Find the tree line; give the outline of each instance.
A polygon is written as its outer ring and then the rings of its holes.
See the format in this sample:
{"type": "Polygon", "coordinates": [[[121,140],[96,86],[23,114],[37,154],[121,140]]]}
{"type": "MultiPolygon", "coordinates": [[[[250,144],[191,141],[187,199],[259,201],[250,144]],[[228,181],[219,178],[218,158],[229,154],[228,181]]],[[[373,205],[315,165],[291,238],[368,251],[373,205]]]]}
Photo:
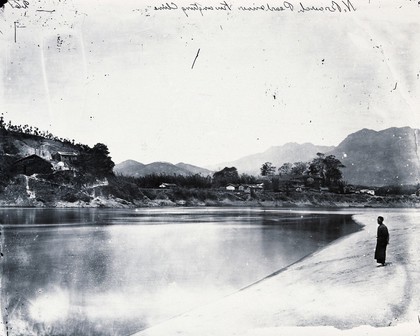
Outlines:
{"type": "Polygon", "coordinates": [[[234,167],[226,167],[210,176],[205,176],[198,174],[183,176],[185,175],[154,174],[150,174],[139,177],[126,177],[119,174],[117,177],[131,182],[142,188],[159,188],[163,182],[165,183],[177,186],[175,187],[188,188],[208,189],[213,188],[223,188],[230,184],[238,185],[242,184],[255,184],[261,182],[261,181],[258,177],[246,174],[239,175],[238,170],[234,167]]]}
{"type": "Polygon", "coordinates": [[[341,169],[345,167],[334,155],[326,155],[323,153],[317,153],[316,157],[311,162],[305,162],[285,163],[277,169],[271,162],[265,162],[260,169],[261,175],[265,177],[267,182],[271,183],[273,189],[278,189],[279,185],[283,183],[287,186],[293,181],[300,182],[309,187],[326,187],[332,189],[342,189],[346,183],[342,179],[342,173],[341,169]]]}
{"type": "Polygon", "coordinates": [[[34,127],[27,124],[23,125],[17,125],[13,124],[10,120],[6,123],[2,114],[0,117],[0,130],[11,132],[20,135],[25,135],[38,137],[61,142],[69,145],[73,145],[79,147],[83,147],[84,145],[80,143],[76,143],[74,139],[70,140],[70,139],[56,136],[49,131],[42,130],[37,127],[34,127]]]}

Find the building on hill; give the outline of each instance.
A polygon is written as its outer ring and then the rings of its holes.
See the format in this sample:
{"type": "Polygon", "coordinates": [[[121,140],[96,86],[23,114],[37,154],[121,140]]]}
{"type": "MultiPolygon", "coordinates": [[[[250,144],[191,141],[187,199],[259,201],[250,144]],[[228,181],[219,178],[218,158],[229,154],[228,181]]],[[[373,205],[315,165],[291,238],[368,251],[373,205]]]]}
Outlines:
{"type": "Polygon", "coordinates": [[[74,152],[65,152],[59,151],[53,154],[52,155],[52,159],[53,159],[57,161],[67,163],[73,163],[77,162],[78,158],[78,154],[74,152]]]}
{"type": "Polygon", "coordinates": [[[14,173],[19,174],[23,174],[29,176],[33,174],[39,173],[44,174],[48,174],[52,172],[52,167],[51,163],[37,155],[33,154],[33,155],[28,156],[18,160],[13,163],[11,169],[14,173]]]}
{"type": "Polygon", "coordinates": [[[44,159],[50,161],[52,160],[51,149],[49,145],[45,144],[42,144],[38,147],[40,148],[35,149],[35,154],[44,159]]]}
{"type": "Polygon", "coordinates": [[[56,163],[54,161],[53,164],[53,169],[56,171],[62,171],[71,170],[71,169],[68,164],[62,161],[60,161],[56,163]]]}

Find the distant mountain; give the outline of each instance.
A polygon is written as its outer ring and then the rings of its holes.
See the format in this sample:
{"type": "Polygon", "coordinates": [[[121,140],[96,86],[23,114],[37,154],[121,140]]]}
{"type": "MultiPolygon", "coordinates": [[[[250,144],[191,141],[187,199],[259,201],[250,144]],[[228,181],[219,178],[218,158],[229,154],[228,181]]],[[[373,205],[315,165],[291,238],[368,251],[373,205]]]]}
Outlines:
{"type": "Polygon", "coordinates": [[[420,154],[418,150],[420,143],[420,130],[407,127],[401,128],[391,128],[380,131],[364,129],[349,135],[336,147],[332,146],[317,146],[310,143],[299,144],[295,143],[288,143],[282,146],[271,147],[265,152],[247,156],[234,161],[217,164],[206,169],[183,163],[175,165],[165,162],[157,162],[146,165],[132,160],[125,161],[115,166],[114,171],[120,174],[130,176],[143,176],[149,174],[187,175],[200,174],[205,176],[226,167],[236,167],[239,173],[245,173],[255,175],[260,174],[260,168],[264,162],[271,162],[277,169],[285,162],[293,163],[300,161],[307,162],[316,157],[316,153],[320,152],[329,155],[335,155],[346,166],[343,170],[343,177],[345,181],[351,184],[371,186],[377,186],[420,183],[420,154]]]}
{"type": "Polygon", "coordinates": [[[352,184],[371,186],[376,186],[406,184],[415,184],[419,182],[420,173],[419,142],[420,130],[407,127],[401,128],[391,128],[380,131],[376,131],[367,129],[363,129],[346,137],[337,147],[328,153],[336,156],[347,167],[343,169],[343,176],[345,181],[352,184]]]}
{"type": "Polygon", "coordinates": [[[260,174],[260,168],[264,162],[270,162],[277,168],[288,162],[292,163],[302,161],[304,162],[312,160],[318,152],[325,153],[334,149],[334,146],[317,146],[310,143],[299,144],[297,143],[288,143],[282,146],[275,146],[262,153],[255,154],[244,157],[234,161],[222,163],[209,167],[214,170],[219,170],[225,167],[237,167],[239,174],[245,173],[255,175],[260,174]]]}
{"type": "Polygon", "coordinates": [[[182,163],[183,162],[176,164],[176,166],[182,169],[184,169],[192,173],[193,174],[197,174],[205,176],[211,175],[213,172],[210,170],[196,166],[190,164],[182,163]]]}
{"type": "Polygon", "coordinates": [[[173,164],[166,162],[152,162],[154,163],[147,164],[142,171],[144,175],[155,174],[179,175],[183,175],[185,176],[190,175],[192,174],[188,171],[184,169],[178,167],[173,164]]]}
{"type": "Polygon", "coordinates": [[[132,160],[128,160],[118,164],[114,168],[114,172],[121,175],[128,176],[139,177],[154,174],[177,175],[187,176],[189,175],[200,174],[205,176],[211,174],[209,170],[195,166],[183,163],[179,163],[176,165],[166,162],[154,162],[146,165],[136,161],[132,160]]]}
{"type": "Polygon", "coordinates": [[[141,173],[143,169],[145,166],[144,164],[134,160],[126,160],[122,162],[114,165],[113,172],[117,175],[129,176],[136,177],[143,176],[141,173]]]}
{"type": "Polygon", "coordinates": [[[127,160],[125,161],[120,163],[116,165],[115,164],[114,170],[113,168],[115,174],[117,174],[129,176],[136,176],[136,173],[142,170],[145,166],[145,165],[141,163],[134,160],[127,160]]]}

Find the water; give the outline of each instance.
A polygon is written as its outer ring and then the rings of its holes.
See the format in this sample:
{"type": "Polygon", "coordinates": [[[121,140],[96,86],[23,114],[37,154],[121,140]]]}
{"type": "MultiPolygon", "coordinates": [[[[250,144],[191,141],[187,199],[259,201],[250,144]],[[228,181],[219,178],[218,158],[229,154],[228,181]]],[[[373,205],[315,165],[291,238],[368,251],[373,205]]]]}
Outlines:
{"type": "Polygon", "coordinates": [[[3,251],[1,304],[9,335],[128,335],[198,306],[214,301],[234,292],[302,258],[336,239],[359,229],[349,214],[329,212],[312,213],[280,210],[209,208],[144,209],[144,210],[76,209],[0,209],[3,251]]]}

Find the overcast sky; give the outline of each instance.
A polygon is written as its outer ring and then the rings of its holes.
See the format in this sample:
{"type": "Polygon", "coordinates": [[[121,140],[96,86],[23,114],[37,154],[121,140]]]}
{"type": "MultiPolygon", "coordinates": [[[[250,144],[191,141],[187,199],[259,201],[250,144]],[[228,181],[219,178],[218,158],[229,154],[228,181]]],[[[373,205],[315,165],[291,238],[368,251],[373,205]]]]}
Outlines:
{"type": "MultiPolygon", "coordinates": [[[[161,1],[39,1],[29,0],[26,8],[16,8],[16,2],[6,4],[0,12],[1,61],[0,66],[0,107],[6,119],[18,124],[29,124],[91,146],[100,141],[107,144],[116,163],[131,158],[146,164],[154,161],[185,162],[202,166],[232,160],[289,142],[311,142],[318,145],[336,145],[350,133],[365,128],[380,130],[390,127],[410,126],[420,129],[420,7],[417,1],[401,0],[352,0],[356,11],[330,13],[318,11],[299,12],[299,1],[291,1],[285,11],[240,11],[239,6],[269,4],[280,7],[284,1],[227,1],[231,9],[222,11],[187,11],[188,17],[181,7],[195,2],[186,0],[169,2],[173,10],[153,10],[161,1]]],[[[303,6],[331,6],[331,1],[314,0],[302,2],[303,6]]],[[[201,6],[219,5],[221,1],[203,0],[201,6]]],[[[338,1],[343,10],[343,1],[338,1]]]]}

